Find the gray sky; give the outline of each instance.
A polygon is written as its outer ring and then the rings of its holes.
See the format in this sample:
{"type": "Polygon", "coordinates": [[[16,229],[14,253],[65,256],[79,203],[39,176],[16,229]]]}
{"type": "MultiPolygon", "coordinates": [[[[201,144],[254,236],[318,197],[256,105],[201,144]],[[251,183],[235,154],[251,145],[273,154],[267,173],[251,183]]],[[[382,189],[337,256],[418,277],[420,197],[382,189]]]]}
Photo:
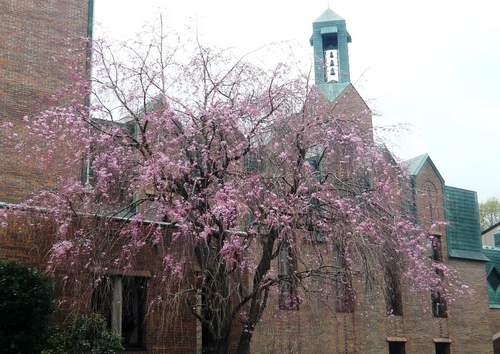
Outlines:
{"type": "MultiPolygon", "coordinates": [[[[500,4],[493,0],[460,1],[442,0],[423,0],[416,2],[396,0],[330,0],[330,8],[345,19],[353,41],[349,47],[351,79],[362,96],[379,116],[374,120],[377,125],[410,124],[410,132],[391,139],[390,147],[399,158],[407,159],[427,152],[439,170],[447,185],[478,191],[479,202],[493,196],[500,196],[500,140],[500,90],[497,86],[500,81],[500,22],[497,18],[500,4]]],[[[295,53],[312,61],[312,49],[309,45],[313,22],[328,6],[328,0],[258,0],[248,1],[226,0],[95,0],[95,19],[110,35],[127,37],[140,30],[146,21],[154,20],[161,9],[168,24],[183,31],[188,26],[198,29],[204,43],[224,48],[232,47],[239,56],[272,42],[289,41],[295,53]]]]}

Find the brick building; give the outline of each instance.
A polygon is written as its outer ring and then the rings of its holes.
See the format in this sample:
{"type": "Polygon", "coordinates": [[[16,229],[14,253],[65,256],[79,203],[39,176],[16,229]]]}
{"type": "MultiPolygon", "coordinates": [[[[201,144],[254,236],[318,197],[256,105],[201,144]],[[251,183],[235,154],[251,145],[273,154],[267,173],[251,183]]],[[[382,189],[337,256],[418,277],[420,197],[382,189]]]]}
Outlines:
{"type": "MultiPolygon", "coordinates": [[[[392,315],[387,315],[387,301],[383,294],[364,289],[361,281],[357,286],[357,294],[363,294],[362,306],[331,312],[308,304],[297,311],[281,310],[275,298],[268,306],[268,311],[255,332],[252,349],[253,353],[317,353],[320,347],[323,352],[348,353],[492,353],[495,328],[491,323],[484,267],[487,260],[481,248],[476,196],[474,192],[446,186],[436,167],[426,154],[406,162],[411,181],[412,208],[417,221],[429,230],[430,254],[434,261],[446,263],[459,272],[463,282],[475,290],[475,297],[457,298],[455,304],[448,304],[442,294],[418,294],[400,284],[392,315]],[[426,314],[422,309],[421,298],[428,298],[429,310],[426,314]],[[430,225],[438,221],[447,221],[448,225],[432,229],[430,225]]],[[[50,97],[65,84],[65,76],[53,63],[52,58],[68,50],[68,39],[92,35],[92,1],[70,0],[65,2],[29,0],[3,1],[0,7],[0,32],[2,49],[0,53],[0,122],[13,121],[12,132],[22,132],[22,117],[43,110],[50,97]]],[[[111,303],[121,302],[125,293],[141,301],[130,304],[130,311],[135,314],[135,321],[127,329],[117,325],[121,333],[126,336],[131,348],[153,353],[200,353],[200,329],[193,317],[182,315],[171,319],[156,313],[145,317],[145,304],[155,297],[155,288],[162,284],[151,275],[155,267],[153,248],[141,253],[142,266],[125,274],[116,269],[110,271],[107,285],[115,295],[114,300],[94,299],[94,304],[106,306],[111,318],[122,317],[122,311],[111,303]]],[[[343,19],[328,8],[313,24],[312,46],[314,51],[316,84],[339,113],[348,111],[366,117],[366,132],[371,135],[372,123],[369,108],[350,82],[348,44],[352,41],[343,19]]],[[[10,220],[9,226],[0,230],[0,261],[13,260],[30,266],[43,265],[54,229],[49,223],[37,229],[37,210],[27,211],[22,219],[10,220]]],[[[15,151],[1,143],[0,148],[0,201],[4,207],[21,201],[34,191],[52,186],[55,182],[53,171],[49,174],[43,166],[37,166],[36,161],[28,166],[20,166],[15,151]]],[[[62,289],[60,293],[61,299],[75,299],[75,289],[62,289]]],[[[87,286],[77,290],[82,295],[92,290],[87,286]]],[[[82,71],[87,69],[82,61],[82,71]]]]}
{"type": "MultiPolygon", "coordinates": [[[[486,275],[488,286],[488,294],[490,313],[490,329],[492,336],[494,351],[495,354],[500,353],[500,292],[499,288],[500,282],[500,249],[498,241],[500,240],[500,233],[498,232],[491,236],[496,241],[494,246],[487,245],[483,245],[483,251],[490,261],[486,265],[486,275]]],[[[495,227],[498,228],[498,223],[495,227]]]]}
{"type": "MultiPolygon", "coordinates": [[[[296,311],[269,310],[256,330],[253,348],[254,353],[278,353],[287,352],[316,353],[320,346],[324,352],[345,353],[388,353],[392,354],[411,353],[493,353],[493,332],[490,328],[490,312],[488,308],[488,291],[484,275],[484,269],[487,259],[481,249],[477,197],[475,192],[446,186],[444,180],[428,155],[421,155],[402,164],[410,175],[412,202],[409,206],[417,221],[428,231],[430,255],[435,263],[444,262],[459,273],[463,283],[474,289],[474,297],[458,297],[454,304],[448,304],[444,294],[422,294],[402,284],[399,297],[391,315],[387,315],[387,303],[384,295],[372,289],[366,289],[362,283],[358,283],[357,293],[362,295],[356,306],[349,311],[338,311],[334,314],[324,308],[309,304],[296,311]],[[440,221],[447,222],[436,227],[430,225],[440,221]],[[428,313],[422,310],[429,305],[428,313]],[[427,304],[422,304],[422,299],[427,299],[427,304]]],[[[311,44],[314,48],[316,84],[335,108],[346,107],[354,114],[360,114],[367,108],[362,99],[350,83],[347,44],[352,41],[343,19],[328,8],[314,23],[311,44]]],[[[371,115],[367,114],[367,125],[371,128],[371,115]]]]}
{"type": "MultiPolygon", "coordinates": [[[[92,1],[42,1],[38,0],[22,1],[3,1],[0,5],[0,77],[0,123],[15,122],[14,126],[9,129],[11,133],[18,132],[24,116],[31,115],[46,108],[50,96],[61,90],[66,81],[65,72],[54,62],[54,58],[63,55],[70,49],[80,49],[84,51],[86,47],[76,48],[68,41],[92,35],[92,1]]],[[[0,144],[0,202],[14,203],[23,199],[33,191],[50,186],[54,181],[54,177],[47,173],[43,166],[38,166],[35,161],[29,165],[20,165],[15,151],[6,147],[6,144],[0,144]]],[[[85,62],[81,60],[82,70],[85,70],[85,62]]]]}
{"type": "MultiPolygon", "coordinates": [[[[93,0],[46,1],[32,0],[14,0],[0,3],[0,113],[0,124],[13,123],[0,138],[0,207],[8,208],[22,201],[34,192],[56,186],[58,173],[66,167],[54,165],[50,169],[34,161],[24,164],[11,144],[2,140],[13,134],[23,137],[24,116],[29,116],[50,107],[51,96],[57,94],[69,82],[65,68],[54,61],[60,56],[67,56],[71,50],[83,74],[88,70],[86,62],[88,48],[82,38],[87,37],[92,38],[93,0]]],[[[160,315],[144,318],[147,304],[155,294],[155,288],[161,285],[158,280],[153,279],[149,270],[156,266],[151,255],[146,253],[139,255],[148,266],[125,274],[115,269],[104,278],[109,279],[109,286],[116,295],[110,303],[104,300],[87,301],[92,297],[90,283],[77,289],[55,286],[60,301],[64,304],[86,301],[87,312],[92,307],[98,307],[101,301],[109,305],[104,311],[114,322],[117,317],[126,317],[125,312],[131,313],[126,321],[117,324],[118,331],[126,338],[124,344],[130,353],[135,349],[148,348],[148,352],[163,353],[187,353],[196,351],[197,335],[196,323],[193,317],[181,316],[170,321],[172,325],[163,324],[165,317],[160,315]],[[125,295],[136,300],[119,308],[112,305],[123,301],[125,295]]],[[[14,261],[29,267],[46,267],[48,254],[56,230],[52,224],[43,218],[43,210],[34,208],[23,213],[9,216],[7,227],[0,228],[0,261],[14,261]]],[[[82,173],[82,165],[71,170],[78,175],[82,173]]],[[[86,270],[88,280],[92,278],[92,273],[86,270]]],[[[76,276],[76,270],[68,273],[76,276]]]]}

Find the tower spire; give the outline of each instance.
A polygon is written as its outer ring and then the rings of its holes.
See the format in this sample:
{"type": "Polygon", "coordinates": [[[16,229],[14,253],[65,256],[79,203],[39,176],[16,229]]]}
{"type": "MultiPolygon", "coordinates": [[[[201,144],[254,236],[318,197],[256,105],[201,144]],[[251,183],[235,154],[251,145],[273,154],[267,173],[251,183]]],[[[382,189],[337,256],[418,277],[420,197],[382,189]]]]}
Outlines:
{"type": "Polygon", "coordinates": [[[328,1],[328,9],[313,22],[313,34],[310,41],[314,52],[315,82],[317,86],[321,88],[327,98],[332,102],[345,88],[350,82],[349,62],[348,51],[348,45],[351,41],[351,37],[347,31],[345,20],[329,8],[329,0],[328,1]]]}

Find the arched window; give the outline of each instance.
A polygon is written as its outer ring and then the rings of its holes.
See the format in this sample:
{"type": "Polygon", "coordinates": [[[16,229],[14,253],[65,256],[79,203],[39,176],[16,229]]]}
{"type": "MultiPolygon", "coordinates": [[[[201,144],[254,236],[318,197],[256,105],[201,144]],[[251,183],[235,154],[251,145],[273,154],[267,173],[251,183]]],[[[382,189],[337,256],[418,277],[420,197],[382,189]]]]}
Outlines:
{"type": "Polygon", "coordinates": [[[422,201],[421,205],[424,217],[424,223],[432,224],[439,220],[439,204],[438,191],[435,185],[430,181],[425,181],[422,185],[421,195],[422,201]]]}

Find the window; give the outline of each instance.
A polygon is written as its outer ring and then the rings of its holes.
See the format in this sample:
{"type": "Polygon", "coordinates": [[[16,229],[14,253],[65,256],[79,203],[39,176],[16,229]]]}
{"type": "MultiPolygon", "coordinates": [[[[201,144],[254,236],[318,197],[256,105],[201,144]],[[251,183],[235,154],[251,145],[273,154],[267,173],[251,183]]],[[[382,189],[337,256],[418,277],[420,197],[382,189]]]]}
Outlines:
{"type": "Polygon", "coordinates": [[[422,196],[421,194],[422,202],[422,207],[426,209],[422,210],[424,219],[423,222],[430,226],[439,219],[439,211],[438,206],[440,201],[438,197],[438,191],[435,185],[430,181],[425,181],[422,186],[422,196]]]}
{"type": "Polygon", "coordinates": [[[313,175],[317,182],[321,183],[322,184],[326,181],[326,177],[322,172],[322,161],[325,151],[317,147],[314,152],[310,152],[308,153],[308,157],[306,157],[306,160],[309,165],[313,171],[313,175]]]}
{"type": "Polygon", "coordinates": [[[307,222],[308,226],[308,234],[307,236],[309,241],[313,242],[322,243],[326,243],[326,238],[324,233],[317,227],[317,223],[321,220],[323,212],[320,205],[320,201],[316,198],[310,198],[310,206],[308,218],[307,222]]]}
{"type": "Polygon", "coordinates": [[[435,343],[435,353],[438,354],[450,354],[450,343],[435,343]]]}
{"type": "Polygon", "coordinates": [[[434,317],[446,318],[447,317],[447,313],[445,297],[438,290],[437,292],[433,292],[431,295],[432,303],[432,312],[434,317]]]}
{"type": "MultiPolygon", "coordinates": [[[[133,143],[133,141],[136,137],[138,128],[135,121],[131,121],[123,123],[116,122],[100,119],[92,119],[90,123],[92,127],[89,132],[90,136],[94,135],[93,130],[104,132],[111,135],[112,133],[115,137],[117,142],[125,137],[128,143],[133,143]],[[113,133],[113,128],[119,128],[121,132],[120,134],[113,133]]],[[[90,148],[90,157],[83,161],[83,167],[81,179],[83,184],[89,183],[92,185],[95,181],[94,171],[92,167],[95,157],[99,155],[99,151],[96,150],[96,145],[92,144],[90,148]]]]}
{"type": "Polygon", "coordinates": [[[326,243],[326,241],[325,234],[322,232],[314,230],[315,231],[308,231],[307,238],[308,241],[316,243],[326,243]]]}
{"type": "Polygon", "coordinates": [[[385,271],[386,289],[386,300],[387,312],[392,315],[399,316],[403,316],[402,293],[401,282],[398,273],[394,264],[388,264],[385,271]]]}
{"type": "Polygon", "coordinates": [[[278,259],[279,265],[279,276],[281,288],[280,291],[279,305],[280,309],[293,310],[299,310],[299,303],[298,299],[296,295],[296,285],[294,281],[293,274],[294,265],[289,245],[284,242],[280,247],[278,259]]]}
{"type": "Polygon", "coordinates": [[[498,271],[495,267],[493,267],[489,274],[487,278],[489,284],[496,293],[497,290],[500,285],[500,275],[498,271]]]}
{"type": "MultiPolygon", "coordinates": [[[[443,272],[438,263],[443,263],[442,248],[441,237],[438,235],[431,235],[429,239],[430,240],[431,258],[436,264],[435,269],[436,273],[442,277],[444,276],[443,272]]],[[[434,317],[446,318],[447,316],[446,302],[445,297],[443,293],[439,291],[433,291],[431,295],[432,305],[432,312],[434,317]]]]}
{"type": "MultiPolygon", "coordinates": [[[[250,213],[248,213],[245,217],[245,230],[250,233],[253,234],[260,234],[261,230],[261,226],[258,221],[258,220],[253,212],[253,206],[251,206],[250,209],[250,213]]],[[[258,208],[257,206],[256,209],[258,208]]]]}
{"type": "Polygon", "coordinates": [[[313,156],[306,159],[309,164],[313,170],[317,172],[321,171],[321,160],[322,156],[316,155],[317,156],[313,156]]]}
{"type": "MultiPolygon", "coordinates": [[[[306,237],[309,241],[319,243],[325,243],[326,241],[325,233],[321,228],[320,224],[324,218],[324,213],[322,201],[316,197],[311,196],[309,204],[310,204],[309,211],[306,220],[307,233],[306,237]]],[[[320,151],[322,148],[316,147],[313,152],[309,152],[306,161],[309,166],[312,170],[312,180],[311,191],[315,190],[317,186],[315,187],[316,184],[322,184],[325,182],[325,178],[322,173],[322,162],[324,150],[320,151]]]]}
{"type": "Polygon", "coordinates": [[[260,174],[265,172],[266,170],[266,164],[262,154],[257,151],[250,151],[245,155],[244,160],[245,171],[249,174],[260,174]]]}
{"type": "Polygon", "coordinates": [[[405,354],[405,342],[399,341],[390,341],[389,344],[389,354],[405,354]]]}
{"type": "Polygon", "coordinates": [[[92,307],[94,311],[103,314],[107,319],[109,327],[116,333],[121,335],[123,340],[123,346],[126,348],[142,348],[143,326],[145,291],[145,278],[128,276],[104,276],[99,279],[99,283],[95,288],[92,300],[92,307]]]}
{"type": "Polygon", "coordinates": [[[436,262],[443,263],[442,246],[441,237],[438,235],[431,235],[429,239],[430,240],[431,256],[432,260],[436,262]]]}
{"type": "MultiPolygon", "coordinates": [[[[107,167],[108,162],[102,157],[107,155],[106,147],[92,144],[88,154],[83,161],[83,166],[81,179],[83,184],[87,186],[94,194],[95,198],[94,205],[99,207],[98,213],[103,214],[111,214],[122,217],[129,217],[137,212],[136,198],[130,194],[129,186],[133,176],[128,172],[120,177],[116,172],[109,178],[112,183],[103,180],[99,180],[95,172],[102,166],[107,167]]],[[[131,144],[136,134],[136,126],[134,122],[121,123],[102,120],[93,120],[92,124],[97,130],[105,132],[115,137],[116,147],[126,141],[131,144]],[[115,128],[120,128],[115,132],[115,128]]],[[[93,135],[92,130],[89,134],[93,135]]]]}

